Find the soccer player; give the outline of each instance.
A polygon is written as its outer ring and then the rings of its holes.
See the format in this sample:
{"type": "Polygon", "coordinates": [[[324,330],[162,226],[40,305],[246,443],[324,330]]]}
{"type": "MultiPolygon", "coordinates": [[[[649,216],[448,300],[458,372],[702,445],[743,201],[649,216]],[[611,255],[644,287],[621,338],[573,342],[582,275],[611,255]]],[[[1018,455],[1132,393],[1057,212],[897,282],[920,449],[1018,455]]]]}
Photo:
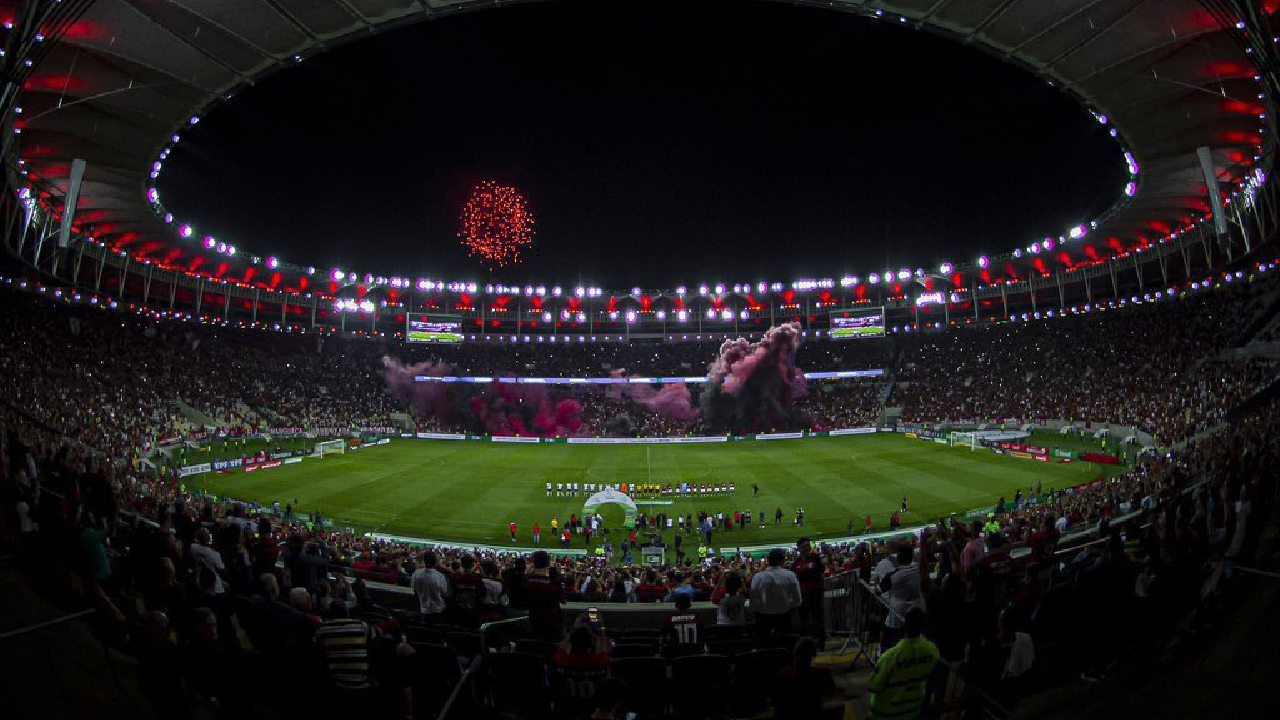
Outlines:
{"type": "Polygon", "coordinates": [[[516,538],[517,528],[517,524],[513,521],[509,523],[510,536],[511,542],[515,542],[516,538]]]}
{"type": "Polygon", "coordinates": [[[552,493],[552,485],[549,481],[546,484],[546,491],[547,497],[551,497],[552,493]]]}
{"type": "Polygon", "coordinates": [[[753,483],[753,498],[758,497],[759,489],[758,483],[753,483]]]}
{"type": "Polygon", "coordinates": [[[908,504],[907,497],[904,495],[902,499],[901,506],[901,512],[905,514],[908,510],[908,504]]]}
{"type": "Polygon", "coordinates": [[[533,539],[534,544],[540,544],[540,527],[539,523],[535,521],[532,527],[532,531],[533,539]]]}
{"type": "Polygon", "coordinates": [[[557,481],[556,486],[556,493],[557,497],[562,496],[563,490],[563,484],[557,481]]]}

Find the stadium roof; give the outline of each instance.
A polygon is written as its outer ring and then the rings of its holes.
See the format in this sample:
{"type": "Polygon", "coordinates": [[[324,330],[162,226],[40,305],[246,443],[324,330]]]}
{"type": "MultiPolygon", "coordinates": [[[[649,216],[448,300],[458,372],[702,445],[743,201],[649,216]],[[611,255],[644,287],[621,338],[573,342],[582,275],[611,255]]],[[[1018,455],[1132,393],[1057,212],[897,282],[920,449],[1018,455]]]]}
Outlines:
{"type": "MultiPolygon", "coordinates": [[[[153,165],[182,128],[242,87],[332,47],[401,25],[499,5],[491,0],[68,0],[66,6],[85,6],[83,14],[39,45],[21,91],[17,154],[34,181],[53,191],[48,198],[56,206],[65,190],[73,157],[88,161],[76,220],[79,229],[106,243],[162,265],[186,268],[206,251],[195,239],[180,240],[175,224],[166,223],[147,199],[153,165]]],[[[1023,67],[1071,93],[1113,125],[1141,168],[1136,196],[1118,205],[1084,243],[1071,244],[1070,251],[1078,261],[1121,253],[1188,225],[1209,212],[1204,179],[1196,158],[1196,147],[1211,147],[1220,181],[1238,181],[1254,170],[1263,154],[1265,105],[1247,35],[1217,3],[1192,0],[898,0],[872,3],[861,0],[831,0],[807,4],[865,14],[884,22],[919,26],[987,51],[1023,67]]],[[[268,253],[268,238],[246,238],[247,252],[268,253]]],[[[0,18],[14,19],[11,2],[0,18]]]]}

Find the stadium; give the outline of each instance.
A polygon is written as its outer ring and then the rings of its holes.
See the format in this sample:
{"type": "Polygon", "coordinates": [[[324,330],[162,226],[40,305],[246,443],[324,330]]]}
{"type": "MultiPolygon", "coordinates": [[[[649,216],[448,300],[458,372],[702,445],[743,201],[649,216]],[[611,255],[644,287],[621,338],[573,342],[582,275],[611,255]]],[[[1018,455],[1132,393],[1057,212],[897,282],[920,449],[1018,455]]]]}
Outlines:
{"type": "Polygon", "coordinates": [[[1271,716],[1277,561],[1280,358],[1280,255],[1274,170],[1280,41],[1275,0],[1037,0],[493,2],[486,0],[25,0],[3,3],[0,372],[0,676],[6,679],[5,718],[266,718],[328,711],[369,718],[1015,718],[1271,716]]]}

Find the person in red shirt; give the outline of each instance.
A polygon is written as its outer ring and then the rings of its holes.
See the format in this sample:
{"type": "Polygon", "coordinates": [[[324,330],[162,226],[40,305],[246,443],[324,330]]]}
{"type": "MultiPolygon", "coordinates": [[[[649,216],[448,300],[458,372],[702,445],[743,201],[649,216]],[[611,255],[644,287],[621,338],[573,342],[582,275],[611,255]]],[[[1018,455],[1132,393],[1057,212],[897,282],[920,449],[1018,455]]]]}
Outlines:
{"type": "Polygon", "coordinates": [[[565,598],[565,589],[558,577],[551,572],[550,555],[545,551],[537,551],[532,555],[533,569],[525,578],[521,588],[524,602],[529,612],[529,621],[533,636],[537,638],[558,641],[562,639],[564,634],[561,605],[565,598]]]}
{"type": "Polygon", "coordinates": [[[509,525],[510,534],[510,538],[513,543],[516,539],[517,529],[517,525],[513,520],[509,525]]]}
{"type": "Polygon", "coordinates": [[[555,670],[557,697],[557,710],[563,709],[568,710],[567,717],[581,717],[592,710],[596,687],[608,674],[610,659],[608,642],[601,629],[592,628],[585,613],[579,618],[569,635],[561,644],[553,659],[555,670]]]}
{"type": "Polygon", "coordinates": [[[658,582],[658,576],[654,570],[649,569],[645,571],[644,579],[635,589],[635,594],[638,602],[644,603],[661,601],[667,594],[667,588],[658,582]]]}
{"type": "Polygon", "coordinates": [[[865,519],[865,527],[864,532],[870,533],[872,527],[872,515],[867,515],[865,519]]]}
{"type": "Polygon", "coordinates": [[[802,602],[797,611],[802,631],[809,630],[811,635],[818,641],[820,649],[824,644],[826,639],[823,609],[823,583],[824,571],[822,559],[813,548],[809,538],[803,537],[797,541],[798,556],[791,567],[799,582],[802,602]]]}
{"type": "Polygon", "coordinates": [[[562,534],[562,542],[567,549],[571,543],[571,532],[569,529],[565,529],[562,534]]]}
{"type": "Polygon", "coordinates": [[[540,544],[540,525],[536,522],[532,526],[533,544],[540,544]]]}
{"type": "Polygon", "coordinates": [[[449,608],[456,622],[463,627],[473,628],[479,626],[481,619],[481,606],[486,593],[483,577],[477,572],[475,557],[465,554],[460,560],[461,569],[450,577],[451,590],[448,600],[449,608]]]}
{"type": "Polygon", "coordinates": [[[674,602],[676,609],[664,620],[663,629],[663,638],[667,643],[690,644],[695,644],[699,642],[699,627],[697,616],[691,609],[692,601],[689,595],[684,593],[677,593],[674,602]]]}

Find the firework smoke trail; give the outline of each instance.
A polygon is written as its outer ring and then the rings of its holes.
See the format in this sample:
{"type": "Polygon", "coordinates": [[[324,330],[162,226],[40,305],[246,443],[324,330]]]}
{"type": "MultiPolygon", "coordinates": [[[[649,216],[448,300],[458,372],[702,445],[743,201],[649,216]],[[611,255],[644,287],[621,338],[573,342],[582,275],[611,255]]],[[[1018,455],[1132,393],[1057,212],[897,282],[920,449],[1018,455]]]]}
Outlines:
{"type": "Polygon", "coordinates": [[[474,432],[496,435],[549,436],[575,435],[581,431],[580,407],[577,401],[566,399],[553,404],[543,387],[493,383],[481,387],[439,382],[414,382],[417,375],[446,376],[451,368],[447,364],[426,362],[406,366],[394,358],[383,357],[384,377],[389,391],[396,397],[406,402],[417,417],[438,419],[445,428],[462,424],[474,432]]]}
{"type": "Polygon", "coordinates": [[[753,343],[741,338],[722,344],[719,356],[710,366],[708,372],[709,381],[702,394],[702,417],[709,426],[732,432],[752,432],[788,429],[805,422],[792,411],[794,401],[806,395],[807,390],[803,372],[795,366],[795,357],[801,342],[800,326],[794,322],[770,328],[759,342],[753,343]]]}
{"type": "Polygon", "coordinates": [[[420,375],[439,377],[447,375],[451,368],[445,363],[425,362],[407,365],[392,357],[385,356],[382,358],[384,369],[384,377],[388,390],[396,397],[407,403],[411,409],[420,415],[445,419],[452,407],[452,403],[448,397],[446,383],[434,382],[418,383],[413,378],[420,375]]]}
{"type": "MultiPolygon", "coordinates": [[[[692,422],[700,416],[699,410],[693,407],[690,390],[684,382],[664,384],[657,391],[649,384],[610,384],[606,390],[606,398],[612,400],[629,399],[660,416],[681,422],[692,422]]],[[[626,378],[626,369],[615,369],[610,372],[612,378],[626,378]]]]}

